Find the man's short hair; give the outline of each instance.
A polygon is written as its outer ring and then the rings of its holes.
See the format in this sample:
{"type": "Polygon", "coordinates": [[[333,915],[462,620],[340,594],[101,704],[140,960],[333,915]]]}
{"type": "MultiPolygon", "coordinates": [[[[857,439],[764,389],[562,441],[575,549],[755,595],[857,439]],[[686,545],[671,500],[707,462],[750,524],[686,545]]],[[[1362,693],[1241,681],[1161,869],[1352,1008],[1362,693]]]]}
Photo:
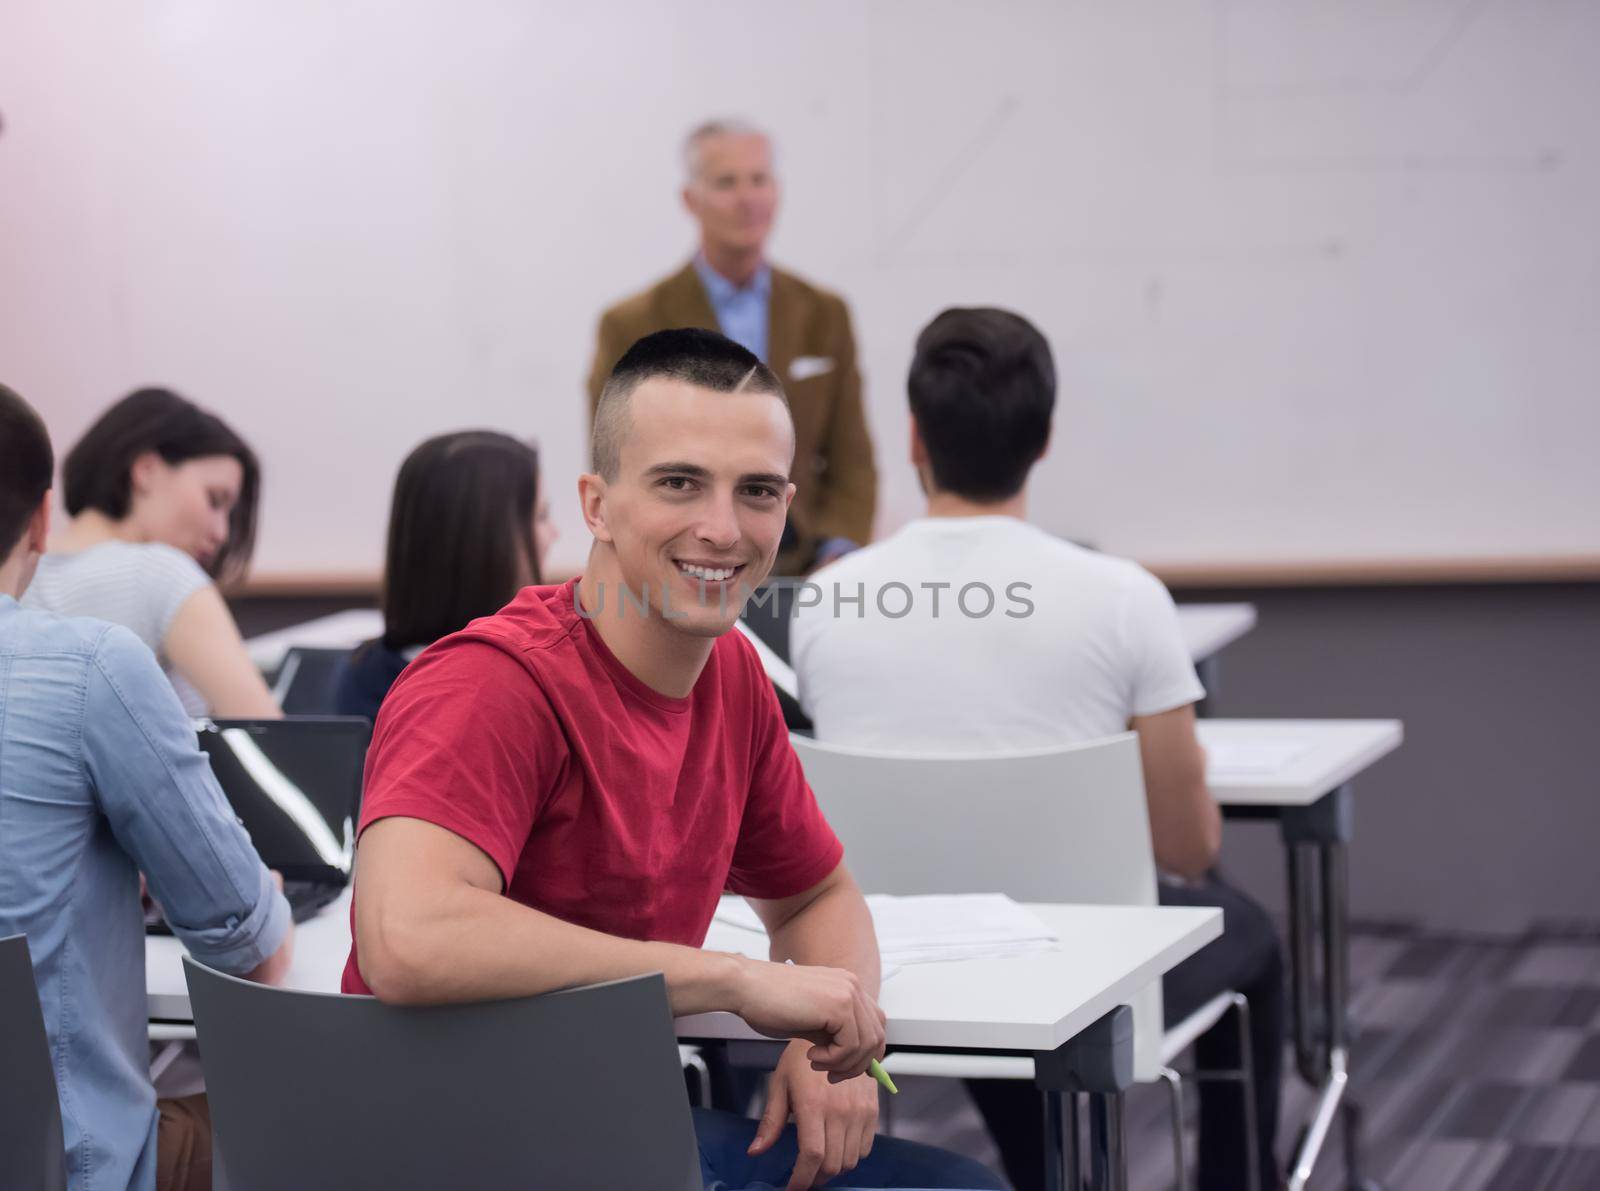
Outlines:
{"type": "Polygon", "coordinates": [[[20,395],[0,383],[0,562],[10,556],[22,537],[28,522],[51,487],[54,464],[52,449],[45,426],[35,411],[20,395]]]}
{"type": "Polygon", "coordinates": [[[742,136],[760,136],[771,145],[771,137],[760,127],[738,118],[716,118],[704,122],[693,129],[684,140],[682,151],[686,182],[693,183],[699,175],[701,167],[701,153],[704,142],[714,137],[727,135],[742,136]]]}
{"type": "Polygon", "coordinates": [[[631,346],[614,367],[603,388],[594,417],[592,439],[592,469],[608,481],[616,479],[620,465],[621,446],[630,427],[629,410],[631,396],[642,382],[657,378],[675,380],[720,393],[762,393],[775,395],[787,405],[786,395],[776,375],[750,351],[715,331],[688,328],[660,331],[641,338],[631,346]]]}
{"type": "Polygon", "coordinates": [[[1018,494],[1047,444],[1055,400],[1055,370],[1048,342],[1032,324],[1015,313],[993,308],[952,308],[940,313],[919,335],[908,381],[910,407],[927,453],[936,488],[976,502],[996,503],[1018,494]]]}

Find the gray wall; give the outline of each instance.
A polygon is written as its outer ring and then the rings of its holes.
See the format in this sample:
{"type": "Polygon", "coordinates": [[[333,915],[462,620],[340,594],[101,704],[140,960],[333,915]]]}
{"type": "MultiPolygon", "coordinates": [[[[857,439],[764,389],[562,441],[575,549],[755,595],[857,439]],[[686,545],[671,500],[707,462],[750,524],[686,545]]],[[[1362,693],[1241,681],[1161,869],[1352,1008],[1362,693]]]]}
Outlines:
{"type": "MultiPolygon", "coordinates": [[[[1594,743],[1600,736],[1600,585],[1535,585],[1176,592],[1179,599],[1249,599],[1259,606],[1259,626],[1223,655],[1216,715],[1397,717],[1405,721],[1406,743],[1356,782],[1356,840],[1350,856],[1353,909],[1359,919],[1397,921],[1462,932],[1504,933],[1536,926],[1600,926],[1600,788],[1594,743]]],[[[1272,827],[1240,822],[1227,827],[1223,864],[1231,876],[1276,909],[1284,903],[1282,853],[1272,827]]]]}
{"type": "MultiPolygon", "coordinates": [[[[1600,584],[1178,591],[1180,600],[1249,599],[1259,606],[1259,627],[1223,654],[1215,715],[1395,717],[1405,720],[1407,743],[1356,783],[1357,837],[1351,856],[1352,897],[1357,918],[1468,932],[1506,933],[1537,926],[1600,926],[1600,786],[1593,744],[1600,737],[1600,584]]],[[[1283,902],[1282,857],[1274,828],[1255,824],[1229,824],[1223,860],[1229,875],[1278,910],[1283,902]]],[[[246,635],[348,606],[350,601],[242,600],[234,604],[246,635]]]]}

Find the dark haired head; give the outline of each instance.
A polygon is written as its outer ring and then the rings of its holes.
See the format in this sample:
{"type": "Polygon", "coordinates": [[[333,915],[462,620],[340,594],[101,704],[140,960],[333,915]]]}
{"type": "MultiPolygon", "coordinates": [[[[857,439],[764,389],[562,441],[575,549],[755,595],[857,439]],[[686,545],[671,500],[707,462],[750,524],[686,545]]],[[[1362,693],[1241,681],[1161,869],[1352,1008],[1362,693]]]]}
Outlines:
{"type": "Polygon", "coordinates": [[[233,578],[245,569],[253,552],[261,473],[253,450],[221,419],[166,389],[147,388],[133,392],[106,411],[69,452],[63,466],[63,500],[69,516],[92,508],[119,522],[132,512],[132,469],[138,457],[153,451],[171,467],[198,458],[226,456],[236,459],[242,468],[241,493],[230,514],[228,537],[211,561],[208,572],[216,579],[233,578]]]}
{"type": "Polygon", "coordinates": [[[628,431],[628,399],[642,382],[655,378],[675,380],[720,393],[746,392],[772,394],[788,403],[781,384],[775,374],[750,351],[715,331],[685,328],[655,332],[636,341],[615,365],[602,391],[594,416],[591,463],[595,472],[610,481],[617,477],[622,442],[628,431]]]}
{"type": "Polygon", "coordinates": [[[6,386],[0,384],[0,562],[4,562],[13,552],[51,485],[54,464],[51,446],[46,429],[37,414],[26,401],[6,386]]]}
{"type": "Polygon", "coordinates": [[[919,335],[908,383],[911,412],[926,450],[935,488],[976,502],[993,503],[1014,497],[1024,486],[1029,470],[1042,454],[1048,441],[1055,397],[1055,372],[1049,344],[1032,324],[1014,313],[992,308],[954,308],[939,314],[919,335]]]}
{"type": "Polygon", "coordinates": [[[389,528],[384,584],[385,645],[393,649],[429,644],[506,605],[523,585],[541,581],[533,528],[539,490],[538,457],[534,447],[498,432],[467,431],[430,438],[414,449],[401,466],[395,485],[389,528]]]}

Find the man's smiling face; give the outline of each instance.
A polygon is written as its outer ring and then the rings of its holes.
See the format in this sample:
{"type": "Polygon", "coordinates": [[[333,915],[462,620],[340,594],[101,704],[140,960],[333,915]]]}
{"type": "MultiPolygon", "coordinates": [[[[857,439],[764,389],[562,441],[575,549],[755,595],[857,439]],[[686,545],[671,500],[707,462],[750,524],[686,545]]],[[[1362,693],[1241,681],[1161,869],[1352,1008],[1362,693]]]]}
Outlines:
{"type": "MultiPolygon", "coordinates": [[[[651,614],[677,630],[697,636],[716,636],[730,630],[751,591],[765,579],[774,562],[794,487],[788,480],[795,440],[788,410],[780,396],[759,392],[720,393],[678,380],[651,378],[640,383],[630,396],[616,479],[605,482],[604,521],[625,584],[635,597],[648,593],[651,614]]],[[[607,592],[607,615],[615,615],[622,592],[607,592]]],[[[638,614],[631,604],[625,615],[638,614]]]]}

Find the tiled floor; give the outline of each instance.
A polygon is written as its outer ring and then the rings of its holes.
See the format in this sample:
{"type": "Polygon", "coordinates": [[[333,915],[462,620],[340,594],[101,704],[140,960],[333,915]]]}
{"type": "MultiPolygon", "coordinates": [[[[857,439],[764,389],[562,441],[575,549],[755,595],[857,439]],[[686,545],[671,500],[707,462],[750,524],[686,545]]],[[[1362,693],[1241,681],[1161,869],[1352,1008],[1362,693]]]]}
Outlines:
{"type": "MultiPolygon", "coordinates": [[[[1600,1187],[1600,936],[1496,943],[1420,937],[1393,932],[1358,932],[1352,942],[1352,1013],[1355,1036],[1351,1084],[1365,1113],[1365,1173],[1388,1191],[1597,1191],[1600,1187]]],[[[907,1079],[895,1107],[895,1132],[948,1146],[994,1164],[997,1156],[961,1088],[947,1081],[907,1079]]],[[[1172,1185],[1164,1095],[1141,1086],[1129,1097],[1130,1191],[1160,1191],[1172,1185]]],[[[1286,1090],[1280,1141],[1287,1153],[1311,1104],[1311,1091],[1292,1077],[1286,1090]]],[[[1312,1191],[1338,1191],[1346,1186],[1338,1134],[1331,1139],[1312,1183],[1312,1191]]]]}

